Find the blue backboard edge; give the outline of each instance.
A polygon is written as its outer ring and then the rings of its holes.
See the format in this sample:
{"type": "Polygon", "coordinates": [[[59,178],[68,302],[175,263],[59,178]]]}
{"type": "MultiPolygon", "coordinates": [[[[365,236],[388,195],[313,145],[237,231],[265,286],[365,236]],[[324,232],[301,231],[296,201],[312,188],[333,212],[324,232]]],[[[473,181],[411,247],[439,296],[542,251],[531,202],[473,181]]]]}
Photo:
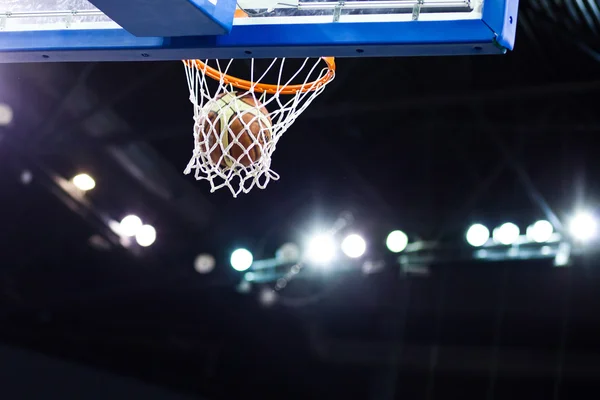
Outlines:
{"type": "Polygon", "coordinates": [[[166,38],[158,37],[138,38],[121,29],[101,30],[77,30],[22,32],[0,32],[0,62],[107,61],[175,60],[197,58],[252,58],[332,56],[337,57],[370,57],[448,55],[500,54],[504,51],[495,44],[496,36],[481,19],[448,21],[376,22],[274,25],[235,25],[229,35],[166,38]]]}
{"type": "Polygon", "coordinates": [[[498,45],[512,51],[515,44],[518,14],[519,0],[488,0],[483,3],[482,18],[483,22],[488,26],[496,36],[496,41],[498,45]]]}

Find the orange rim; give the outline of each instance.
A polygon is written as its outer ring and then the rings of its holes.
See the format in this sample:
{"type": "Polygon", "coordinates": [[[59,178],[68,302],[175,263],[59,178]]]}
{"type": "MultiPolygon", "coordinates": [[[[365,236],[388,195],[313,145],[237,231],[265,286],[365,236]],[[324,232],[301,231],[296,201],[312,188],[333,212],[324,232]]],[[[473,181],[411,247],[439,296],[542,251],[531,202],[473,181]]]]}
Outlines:
{"type": "Polygon", "coordinates": [[[249,16],[244,10],[237,8],[234,13],[234,18],[248,18],[249,16]]]}
{"type": "Polygon", "coordinates": [[[222,80],[227,84],[243,90],[251,90],[260,93],[292,95],[299,92],[304,93],[316,90],[333,79],[336,69],[334,57],[322,57],[322,59],[327,65],[328,71],[323,77],[316,81],[309,83],[288,85],[282,87],[278,85],[258,83],[254,83],[250,81],[238,78],[230,75],[224,74],[212,67],[199,60],[184,60],[183,62],[189,66],[191,62],[195,68],[204,72],[204,74],[218,81],[222,80]]]}

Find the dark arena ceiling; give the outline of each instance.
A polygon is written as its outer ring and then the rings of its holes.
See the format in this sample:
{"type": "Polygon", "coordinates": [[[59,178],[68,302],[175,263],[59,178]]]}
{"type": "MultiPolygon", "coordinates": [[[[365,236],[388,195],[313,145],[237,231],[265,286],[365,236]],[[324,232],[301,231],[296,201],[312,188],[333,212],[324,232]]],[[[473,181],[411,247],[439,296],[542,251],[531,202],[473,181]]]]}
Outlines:
{"type": "MultiPolygon", "coordinates": [[[[272,165],[282,179],[234,199],[228,191],[210,192],[207,183],[182,174],[192,152],[192,109],[181,62],[138,63],[0,64],[0,102],[11,106],[14,120],[0,129],[0,341],[16,361],[26,351],[153,387],[162,396],[216,399],[279,397],[289,399],[560,399],[599,396],[600,275],[594,248],[575,256],[561,269],[552,259],[491,261],[463,259],[465,230],[472,222],[483,221],[493,227],[508,219],[523,227],[540,218],[565,222],[576,207],[598,207],[600,166],[596,136],[600,130],[597,96],[600,91],[600,16],[595,1],[522,1],[515,50],[503,56],[360,59],[338,59],[338,77],[279,141],[272,165]],[[266,305],[265,296],[278,282],[248,283],[229,264],[229,254],[237,247],[251,248],[255,259],[270,259],[284,242],[294,242],[316,224],[334,225],[341,218],[369,241],[369,268],[341,261],[318,273],[301,272],[266,305]],[[135,213],[156,228],[157,240],[151,247],[124,246],[107,221],[135,213]],[[434,247],[428,262],[399,266],[397,256],[385,250],[385,236],[393,229],[403,229],[412,241],[434,247]],[[60,184],[83,170],[95,178],[96,188],[83,198],[74,196],[60,184]],[[213,254],[217,268],[205,275],[194,270],[194,259],[201,253],[213,254]]],[[[8,361],[0,363],[7,399],[48,397],[27,385],[30,377],[8,361]]]]}

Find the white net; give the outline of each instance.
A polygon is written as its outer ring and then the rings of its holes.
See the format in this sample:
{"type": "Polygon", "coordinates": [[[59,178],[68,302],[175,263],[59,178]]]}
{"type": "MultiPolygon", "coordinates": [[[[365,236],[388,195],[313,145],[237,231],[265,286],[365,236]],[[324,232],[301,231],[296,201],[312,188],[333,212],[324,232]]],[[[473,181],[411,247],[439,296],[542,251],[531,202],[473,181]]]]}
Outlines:
{"type": "Polygon", "coordinates": [[[249,78],[245,80],[229,76],[234,60],[224,61],[184,61],[190,92],[190,100],[194,106],[194,148],[192,157],[184,174],[194,173],[196,180],[208,180],[212,192],[227,187],[236,198],[240,193],[247,193],[254,187],[264,189],[270,181],[279,179],[279,175],[271,169],[272,155],[281,136],[286,132],[296,119],[325,88],[334,76],[334,64],[321,59],[288,60],[286,70],[286,58],[271,60],[265,65],[254,59],[249,60],[249,78]]]}

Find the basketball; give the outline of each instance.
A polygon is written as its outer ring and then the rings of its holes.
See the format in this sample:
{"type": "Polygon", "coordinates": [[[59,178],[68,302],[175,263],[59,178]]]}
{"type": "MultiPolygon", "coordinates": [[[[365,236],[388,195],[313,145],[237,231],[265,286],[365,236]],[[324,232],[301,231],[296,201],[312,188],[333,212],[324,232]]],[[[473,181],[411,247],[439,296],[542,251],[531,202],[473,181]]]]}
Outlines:
{"type": "Polygon", "coordinates": [[[241,165],[247,167],[260,160],[262,156],[264,146],[271,140],[272,123],[266,108],[250,94],[239,96],[234,92],[228,92],[220,95],[206,105],[203,110],[204,117],[197,126],[198,131],[198,139],[203,147],[203,151],[210,156],[212,162],[222,168],[228,168],[241,165]]]}

